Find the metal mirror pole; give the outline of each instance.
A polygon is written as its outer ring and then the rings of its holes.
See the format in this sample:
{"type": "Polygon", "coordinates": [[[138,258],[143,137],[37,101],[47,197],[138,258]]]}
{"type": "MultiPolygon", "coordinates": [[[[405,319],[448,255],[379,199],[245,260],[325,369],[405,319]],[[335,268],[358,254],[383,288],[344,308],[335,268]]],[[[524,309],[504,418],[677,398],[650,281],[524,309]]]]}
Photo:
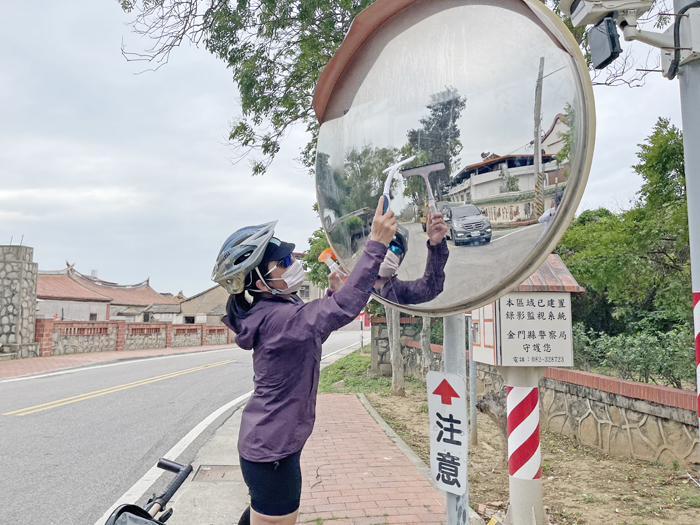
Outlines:
{"type": "Polygon", "coordinates": [[[472,317],[470,313],[466,315],[467,328],[469,331],[468,355],[469,361],[469,398],[470,402],[469,407],[469,415],[470,419],[469,426],[469,444],[472,446],[478,446],[477,427],[477,416],[476,401],[477,397],[476,388],[476,366],[473,357],[473,348],[472,341],[473,337],[472,322],[472,317]]]}
{"type": "MultiPolygon", "coordinates": [[[[457,374],[466,380],[466,321],[464,313],[443,317],[443,362],[444,372],[457,374]]],[[[464,495],[456,495],[447,493],[446,497],[447,509],[447,525],[467,525],[469,521],[469,493],[467,480],[464,495]]],[[[464,438],[465,455],[468,459],[468,440],[464,438]]],[[[460,396],[465,396],[467,392],[459,392],[460,396]]],[[[468,465],[464,464],[465,470],[468,465]]]]}
{"type": "MultiPolygon", "coordinates": [[[[689,231],[689,237],[693,299],[694,325],[696,360],[696,369],[698,390],[700,394],[700,151],[697,146],[700,142],[700,100],[698,96],[700,89],[700,59],[696,59],[681,66],[678,77],[680,86],[681,109],[683,129],[684,154],[689,231]]],[[[687,0],[675,0],[674,5],[676,12],[691,2],[687,0]]]]}

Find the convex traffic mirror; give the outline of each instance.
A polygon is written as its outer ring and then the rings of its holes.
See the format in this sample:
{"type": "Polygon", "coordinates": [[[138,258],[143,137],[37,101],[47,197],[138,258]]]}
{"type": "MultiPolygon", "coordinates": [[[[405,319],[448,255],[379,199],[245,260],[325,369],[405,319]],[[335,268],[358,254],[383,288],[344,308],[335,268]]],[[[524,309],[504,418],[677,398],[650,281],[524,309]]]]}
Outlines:
{"type": "Polygon", "coordinates": [[[415,304],[381,301],[410,313],[438,316],[466,311],[491,301],[518,285],[538,267],[567,228],[580,200],[590,168],[594,133],[593,100],[587,66],[570,32],[554,14],[538,1],[498,0],[494,2],[441,0],[397,1],[379,0],[357,16],[344,42],[320,76],[313,103],[320,123],[316,167],[317,196],[321,220],[331,245],[342,265],[350,271],[363,251],[379,197],[387,190],[407,247],[396,276],[403,281],[415,281],[424,276],[428,254],[427,214],[432,210],[442,211],[448,226],[446,277],[443,291],[430,301],[415,304]]]}

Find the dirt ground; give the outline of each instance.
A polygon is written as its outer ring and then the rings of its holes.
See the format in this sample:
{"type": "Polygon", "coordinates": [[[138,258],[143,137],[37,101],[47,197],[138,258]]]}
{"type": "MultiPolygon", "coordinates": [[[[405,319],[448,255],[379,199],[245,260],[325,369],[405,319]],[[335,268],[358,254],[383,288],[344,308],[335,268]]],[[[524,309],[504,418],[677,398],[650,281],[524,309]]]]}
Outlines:
{"type": "MultiPolygon", "coordinates": [[[[616,458],[551,432],[542,431],[541,436],[544,503],[552,524],[604,525],[700,524],[700,489],[687,475],[683,468],[616,458]]],[[[479,445],[469,449],[469,482],[470,504],[484,516],[492,516],[499,511],[506,513],[508,497],[508,471],[504,453],[505,447],[497,427],[487,415],[479,413],[477,426],[479,445]]],[[[382,416],[425,462],[429,463],[429,428],[425,384],[415,381],[408,385],[406,397],[385,396],[378,394],[367,394],[368,399],[382,416]]]]}

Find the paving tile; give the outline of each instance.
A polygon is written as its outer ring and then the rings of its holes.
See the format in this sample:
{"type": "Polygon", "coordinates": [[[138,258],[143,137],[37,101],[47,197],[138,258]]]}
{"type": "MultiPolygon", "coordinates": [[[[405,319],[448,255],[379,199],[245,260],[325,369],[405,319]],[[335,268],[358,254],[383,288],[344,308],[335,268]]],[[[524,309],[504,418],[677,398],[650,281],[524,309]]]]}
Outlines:
{"type": "Polygon", "coordinates": [[[313,506],[316,513],[303,513],[296,523],[308,523],[317,518],[327,521],[329,512],[333,517],[327,525],[336,525],[347,522],[353,525],[404,524],[415,523],[445,523],[444,499],[422,476],[367,412],[355,395],[333,394],[321,394],[317,402],[317,418],[315,428],[302,453],[302,470],[306,474],[302,492],[303,504],[326,499],[328,503],[313,506]]]}

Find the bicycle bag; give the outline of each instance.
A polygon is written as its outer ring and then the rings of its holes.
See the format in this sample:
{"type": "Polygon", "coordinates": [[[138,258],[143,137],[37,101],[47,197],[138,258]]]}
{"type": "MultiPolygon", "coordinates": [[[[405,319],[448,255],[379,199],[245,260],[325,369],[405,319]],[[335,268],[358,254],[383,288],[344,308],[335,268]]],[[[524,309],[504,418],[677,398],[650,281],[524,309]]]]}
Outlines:
{"type": "Polygon", "coordinates": [[[131,504],[126,504],[120,506],[114,511],[105,524],[106,525],[163,525],[163,523],[150,516],[150,514],[139,506],[131,504]]]}

